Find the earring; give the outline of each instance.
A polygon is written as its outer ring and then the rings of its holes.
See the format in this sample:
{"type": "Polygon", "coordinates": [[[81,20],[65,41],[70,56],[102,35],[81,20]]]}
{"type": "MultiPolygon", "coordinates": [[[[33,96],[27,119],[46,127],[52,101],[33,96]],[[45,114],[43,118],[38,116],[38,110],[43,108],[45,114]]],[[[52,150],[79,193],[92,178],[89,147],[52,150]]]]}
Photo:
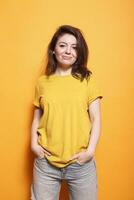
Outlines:
{"type": "Polygon", "coordinates": [[[54,54],[55,54],[54,50],[53,53],[54,54]]]}

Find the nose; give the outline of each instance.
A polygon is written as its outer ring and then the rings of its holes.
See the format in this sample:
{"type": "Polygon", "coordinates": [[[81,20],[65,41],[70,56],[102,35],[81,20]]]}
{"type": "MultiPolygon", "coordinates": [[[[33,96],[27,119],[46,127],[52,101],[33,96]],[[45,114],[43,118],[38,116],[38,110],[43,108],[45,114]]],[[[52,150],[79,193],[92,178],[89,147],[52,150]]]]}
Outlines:
{"type": "Polygon", "coordinates": [[[68,46],[66,49],[66,53],[69,54],[71,53],[71,47],[68,46]]]}

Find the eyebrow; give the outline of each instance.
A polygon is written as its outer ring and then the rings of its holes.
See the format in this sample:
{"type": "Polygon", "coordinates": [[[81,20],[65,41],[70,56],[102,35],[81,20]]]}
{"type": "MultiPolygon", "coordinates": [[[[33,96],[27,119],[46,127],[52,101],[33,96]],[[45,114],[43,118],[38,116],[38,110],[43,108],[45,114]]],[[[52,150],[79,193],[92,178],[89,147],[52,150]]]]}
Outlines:
{"type": "MultiPolygon", "coordinates": [[[[66,42],[59,42],[59,44],[61,43],[68,44],[66,42]]],[[[77,45],[77,43],[73,43],[75,44],[71,44],[73,45],[77,45]]]]}

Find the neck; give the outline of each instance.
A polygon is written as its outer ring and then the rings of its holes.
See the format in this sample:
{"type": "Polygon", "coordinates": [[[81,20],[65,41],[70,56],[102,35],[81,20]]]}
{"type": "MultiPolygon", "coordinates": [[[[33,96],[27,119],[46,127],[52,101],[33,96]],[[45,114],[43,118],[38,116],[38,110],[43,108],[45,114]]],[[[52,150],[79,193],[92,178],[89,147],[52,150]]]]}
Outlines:
{"type": "Polygon", "coordinates": [[[55,74],[60,75],[64,75],[62,76],[67,75],[71,75],[71,72],[72,68],[71,67],[67,69],[62,69],[61,67],[57,67],[56,72],[55,70],[55,74]]]}

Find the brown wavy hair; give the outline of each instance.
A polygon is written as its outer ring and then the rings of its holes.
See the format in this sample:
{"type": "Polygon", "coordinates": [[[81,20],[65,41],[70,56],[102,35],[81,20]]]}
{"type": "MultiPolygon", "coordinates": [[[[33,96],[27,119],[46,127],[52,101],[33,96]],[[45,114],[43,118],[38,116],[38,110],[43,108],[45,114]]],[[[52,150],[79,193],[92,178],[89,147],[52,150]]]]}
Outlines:
{"type": "Polygon", "coordinates": [[[87,69],[87,63],[88,59],[89,51],[87,44],[80,29],[77,28],[69,25],[63,25],[59,27],[54,34],[48,46],[47,51],[47,63],[45,71],[45,75],[49,76],[50,75],[55,73],[57,66],[57,61],[54,54],[53,53],[54,50],[58,39],[65,34],[70,34],[74,36],[76,38],[77,42],[77,59],[73,65],[72,66],[71,74],[76,78],[82,80],[85,78],[89,78],[90,74],[92,74],[92,72],[91,71],[87,69]]]}

